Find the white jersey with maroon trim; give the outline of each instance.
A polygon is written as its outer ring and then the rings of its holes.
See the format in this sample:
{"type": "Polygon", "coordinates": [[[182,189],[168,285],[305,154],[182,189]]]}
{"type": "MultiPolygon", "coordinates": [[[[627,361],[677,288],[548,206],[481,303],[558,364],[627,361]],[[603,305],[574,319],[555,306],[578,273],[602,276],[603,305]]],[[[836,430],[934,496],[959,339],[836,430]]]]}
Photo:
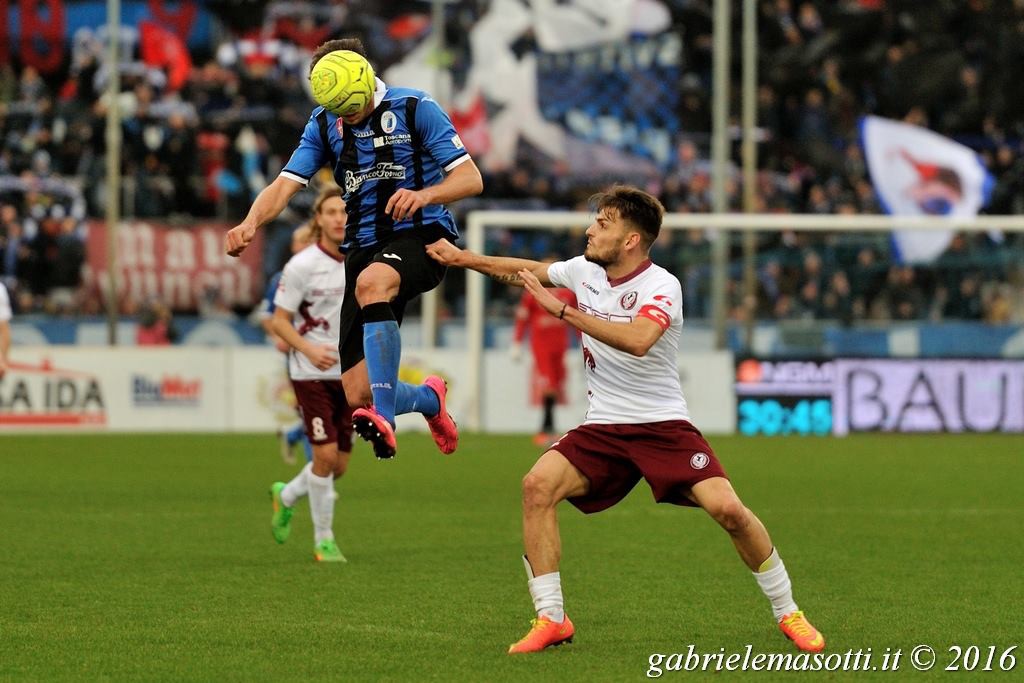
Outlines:
{"type": "MultiPolygon", "coordinates": [[[[298,333],[314,344],[338,347],[340,336],[340,312],[345,289],[345,267],[343,261],[330,254],[318,245],[311,245],[293,256],[285,266],[274,299],[275,306],[294,313],[293,324],[298,333]]],[[[296,380],[327,379],[340,379],[340,361],[325,371],[317,369],[304,354],[292,348],[289,352],[289,376],[296,380]]]]}
{"type": "Polygon", "coordinates": [[[589,401],[585,424],[631,424],[690,419],[680,383],[677,358],[683,321],[681,285],[676,277],[648,260],[629,275],[610,280],[603,268],[580,257],[550,264],[547,273],[553,285],[570,288],[576,295],[580,312],[613,322],[629,323],[643,316],[660,325],[665,331],[644,357],[636,357],[583,334],[582,341],[589,401]]]}

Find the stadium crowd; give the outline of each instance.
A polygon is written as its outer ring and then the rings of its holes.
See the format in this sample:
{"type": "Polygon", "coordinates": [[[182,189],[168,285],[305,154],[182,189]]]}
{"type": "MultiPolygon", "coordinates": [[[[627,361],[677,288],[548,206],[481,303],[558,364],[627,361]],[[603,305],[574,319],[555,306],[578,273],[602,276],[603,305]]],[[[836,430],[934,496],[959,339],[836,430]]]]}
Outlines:
{"type": "MultiPolygon", "coordinates": [[[[757,200],[758,211],[855,214],[880,212],[857,136],[857,119],[868,112],[925,126],[975,148],[996,181],[987,214],[1024,214],[1024,86],[1011,67],[1024,57],[1024,2],[994,1],[916,3],[905,0],[765,0],[759,3],[761,58],[758,119],[761,131],[757,200]]],[[[237,217],[282,165],[309,113],[309,97],[303,87],[310,49],[326,38],[343,33],[363,36],[380,71],[403,56],[429,33],[429,19],[400,10],[399,3],[269,3],[258,27],[231,27],[222,22],[212,44],[177,55],[176,62],[156,69],[140,58],[152,34],[126,27],[119,105],[123,115],[124,215],[131,217],[237,217]]],[[[44,76],[30,66],[0,65],[0,272],[21,311],[73,312],[79,309],[85,219],[103,216],[106,95],[102,30],[75,34],[64,70],[44,76]]],[[[986,235],[958,236],[936,263],[917,267],[893,265],[887,240],[851,234],[810,235],[786,232],[760,236],[757,301],[743,301],[738,244],[730,280],[733,318],[869,320],[985,320],[993,323],[1024,322],[1024,236],[1016,233],[999,244],[986,235]]],[[[645,178],[628,178],[660,197],[670,212],[710,212],[711,0],[663,0],[683,38],[685,68],[678,84],[680,127],[672,163],[645,178]]],[[[523,144],[514,167],[485,170],[485,195],[456,208],[582,208],[591,192],[617,178],[569,173],[566,166],[523,144]]],[[[709,314],[709,243],[703,231],[665,232],[654,255],[683,279],[688,315],[699,319],[709,314]]],[[[522,257],[579,253],[583,225],[569,240],[536,232],[497,232],[489,248],[522,257]]],[[[447,12],[450,59],[456,83],[465,76],[468,47],[465,36],[488,4],[482,1],[456,3],[447,12]]],[[[494,287],[494,312],[510,312],[517,293],[494,287]]],[[[735,166],[727,186],[731,208],[740,209],[741,190],[735,166]]],[[[458,287],[447,293],[457,309],[458,287]]],[[[536,47],[527,35],[519,47],[536,47]]]]}

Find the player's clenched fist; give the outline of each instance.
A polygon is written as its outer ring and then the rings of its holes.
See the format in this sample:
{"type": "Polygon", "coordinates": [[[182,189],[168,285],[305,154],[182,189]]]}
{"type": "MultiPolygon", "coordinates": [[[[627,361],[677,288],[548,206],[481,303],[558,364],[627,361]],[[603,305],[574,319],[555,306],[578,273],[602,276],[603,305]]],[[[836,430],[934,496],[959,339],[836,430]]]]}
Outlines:
{"type": "Polygon", "coordinates": [[[225,237],[225,252],[232,257],[238,257],[251,242],[256,232],[256,226],[241,224],[229,230],[225,237]]]}
{"type": "Polygon", "coordinates": [[[426,246],[427,254],[435,260],[442,264],[447,266],[458,265],[458,260],[463,250],[456,246],[446,239],[441,239],[426,246]]]}
{"type": "Polygon", "coordinates": [[[385,213],[390,214],[395,221],[401,221],[414,214],[430,203],[426,190],[413,190],[405,188],[401,188],[394,193],[389,199],[385,207],[385,213]]]}

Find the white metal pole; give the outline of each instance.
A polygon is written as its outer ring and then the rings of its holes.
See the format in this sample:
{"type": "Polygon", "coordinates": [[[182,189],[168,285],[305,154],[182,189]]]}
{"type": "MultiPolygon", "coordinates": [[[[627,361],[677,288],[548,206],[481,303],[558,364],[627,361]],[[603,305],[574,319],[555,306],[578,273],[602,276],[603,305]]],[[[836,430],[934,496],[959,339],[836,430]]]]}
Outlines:
{"type": "Polygon", "coordinates": [[[108,70],[106,133],[106,231],[108,270],[108,293],[107,298],[108,344],[114,347],[117,343],[118,303],[118,228],[120,220],[121,162],[121,124],[119,106],[120,82],[119,61],[120,13],[120,0],[107,0],[108,28],[108,70]]]}
{"type": "MultiPolygon", "coordinates": [[[[468,375],[471,393],[467,424],[470,430],[477,431],[482,430],[482,405],[484,401],[483,374],[483,362],[485,325],[486,321],[484,296],[485,276],[475,271],[466,270],[466,316],[469,371],[468,375]]],[[[485,215],[479,212],[470,212],[467,221],[467,249],[483,255],[485,244],[485,236],[483,220],[485,215]]]]}
{"type": "MultiPolygon", "coordinates": [[[[731,0],[715,0],[714,9],[713,34],[712,135],[712,208],[715,213],[725,213],[728,209],[728,199],[726,195],[728,151],[728,127],[730,82],[731,0]]],[[[711,274],[712,310],[716,349],[724,349],[726,345],[726,325],[727,311],[726,288],[728,271],[729,233],[721,229],[715,234],[712,244],[712,270],[711,274]]]]}
{"type": "MultiPolygon", "coordinates": [[[[447,109],[450,104],[443,67],[445,63],[444,56],[446,50],[445,31],[445,0],[431,0],[431,12],[434,67],[436,72],[433,96],[443,109],[447,109]]],[[[421,301],[421,313],[422,347],[427,350],[435,349],[438,339],[438,324],[439,304],[444,287],[444,281],[438,287],[423,294],[421,301]]]]}
{"type": "MultiPolygon", "coordinates": [[[[743,137],[742,147],[744,212],[753,213],[756,209],[757,135],[757,103],[756,99],[758,56],[757,31],[757,0],[744,0],[742,23],[742,115],[743,137]]],[[[744,349],[749,351],[752,347],[757,305],[756,264],[757,232],[748,231],[743,234],[743,259],[744,265],[743,284],[744,304],[747,309],[747,317],[744,330],[744,349]]]]}

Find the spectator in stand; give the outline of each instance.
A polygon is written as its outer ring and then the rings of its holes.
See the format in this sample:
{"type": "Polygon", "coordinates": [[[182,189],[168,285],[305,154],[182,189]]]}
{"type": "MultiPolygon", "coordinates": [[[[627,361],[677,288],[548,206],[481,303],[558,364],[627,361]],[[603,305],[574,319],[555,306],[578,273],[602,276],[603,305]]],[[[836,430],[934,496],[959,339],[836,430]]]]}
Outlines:
{"type": "Polygon", "coordinates": [[[172,344],[177,338],[177,332],[173,326],[171,311],[160,300],[153,300],[143,303],[138,309],[138,321],[136,337],[136,344],[142,346],[162,346],[172,344]]]}
{"type": "MultiPolygon", "coordinates": [[[[1015,77],[1014,65],[1024,62],[1024,6],[1021,2],[899,3],[876,0],[773,0],[759,3],[762,68],[757,97],[759,132],[758,206],[765,212],[881,213],[857,139],[857,119],[868,113],[925,125],[979,151],[996,181],[988,213],[1024,214],[1024,147],[1020,142],[1024,112],[1024,80],[1015,77]]],[[[209,45],[190,45],[194,65],[179,92],[170,88],[168,74],[143,62],[138,34],[125,33],[121,101],[124,117],[126,216],[212,216],[248,202],[251,188],[275,174],[307,117],[309,98],[303,87],[308,50],[341,27],[368,35],[382,66],[392,66],[421,41],[426,26],[415,17],[354,11],[345,3],[299,3],[271,0],[243,31],[227,25],[209,45]]],[[[79,31],[73,38],[67,79],[63,84],[29,66],[0,65],[0,205],[13,207],[19,226],[0,233],[0,271],[16,299],[25,299],[29,309],[43,309],[48,297],[28,292],[52,289],[37,247],[44,220],[31,212],[61,204],[78,221],[104,214],[105,39],[102,31],[79,31]],[[79,184],[89,210],[78,214],[52,188],[79,184]],[[10,189],[14,184],[35,185],[50,182],[44,190],[10,189]]],[[[712,25],[704,2],[666,2],[672,32],[685,35],[679,79],[671,84],[677,100],[678,129],[666,144],[672,163],[638,175],[641,185],[662,175],[662,201],[671,211],[710,211],[710,92],[712,25]]],[[[570,208],[608,180],[592,157],[548,159],[523,145],[517,162],[486,172],[484,196],[475,208],[570,208]]],[[[845,269],[853,300],[853,320],[866,319],[873,307],[889,316],[890,296],[879,297],[891,256],[886,243],[864,235],[836,262],[824,236],[802,234],[796,248],[817,250],[829,271],[817,283],[820,298],[833,289],[832,270],[845,269]],[[873,251],[873,263],[851,262],[850,253],[873,251]]],[[[961,281],[969,271],[992,271],[995,283],[1008,277],[979,236],[949,250],[954,257],[921,269],[915,285],[932,306],[910,307],[921,315],[983,315],[975,306],[962,306],[961,281]]],[[[692,261],[693,241],[679,233],[668,247],[682,280],[690,317],[710,315],[708,262],[692,261]]],[[[764,240],[760,261],[781,260],[791,301],[780,308],[792,315],[802,277],[777,235],[764,240]]],[[[467,37],[483,13],[471,2],[447,17],[450,34],[467,37]]],[[[462,38],[449,44],[456,83],[467,67],[468,41],[462,38]]],[[[1024,234],[1009,234],[1000,250],[1008,261],[1024,259],[1024,234]]],[[[544,239],[516,239],[521,257],[536,258],[548,247],[544,239]]],[[[728,202],[739,207],[739,188],[732,169],[728,202]]],[[[515,305],[503,288],[496,288],[495,307],[515,305]]],[[[759,310],[769,318],[778,300],[759,301],[759,310]]]]}

